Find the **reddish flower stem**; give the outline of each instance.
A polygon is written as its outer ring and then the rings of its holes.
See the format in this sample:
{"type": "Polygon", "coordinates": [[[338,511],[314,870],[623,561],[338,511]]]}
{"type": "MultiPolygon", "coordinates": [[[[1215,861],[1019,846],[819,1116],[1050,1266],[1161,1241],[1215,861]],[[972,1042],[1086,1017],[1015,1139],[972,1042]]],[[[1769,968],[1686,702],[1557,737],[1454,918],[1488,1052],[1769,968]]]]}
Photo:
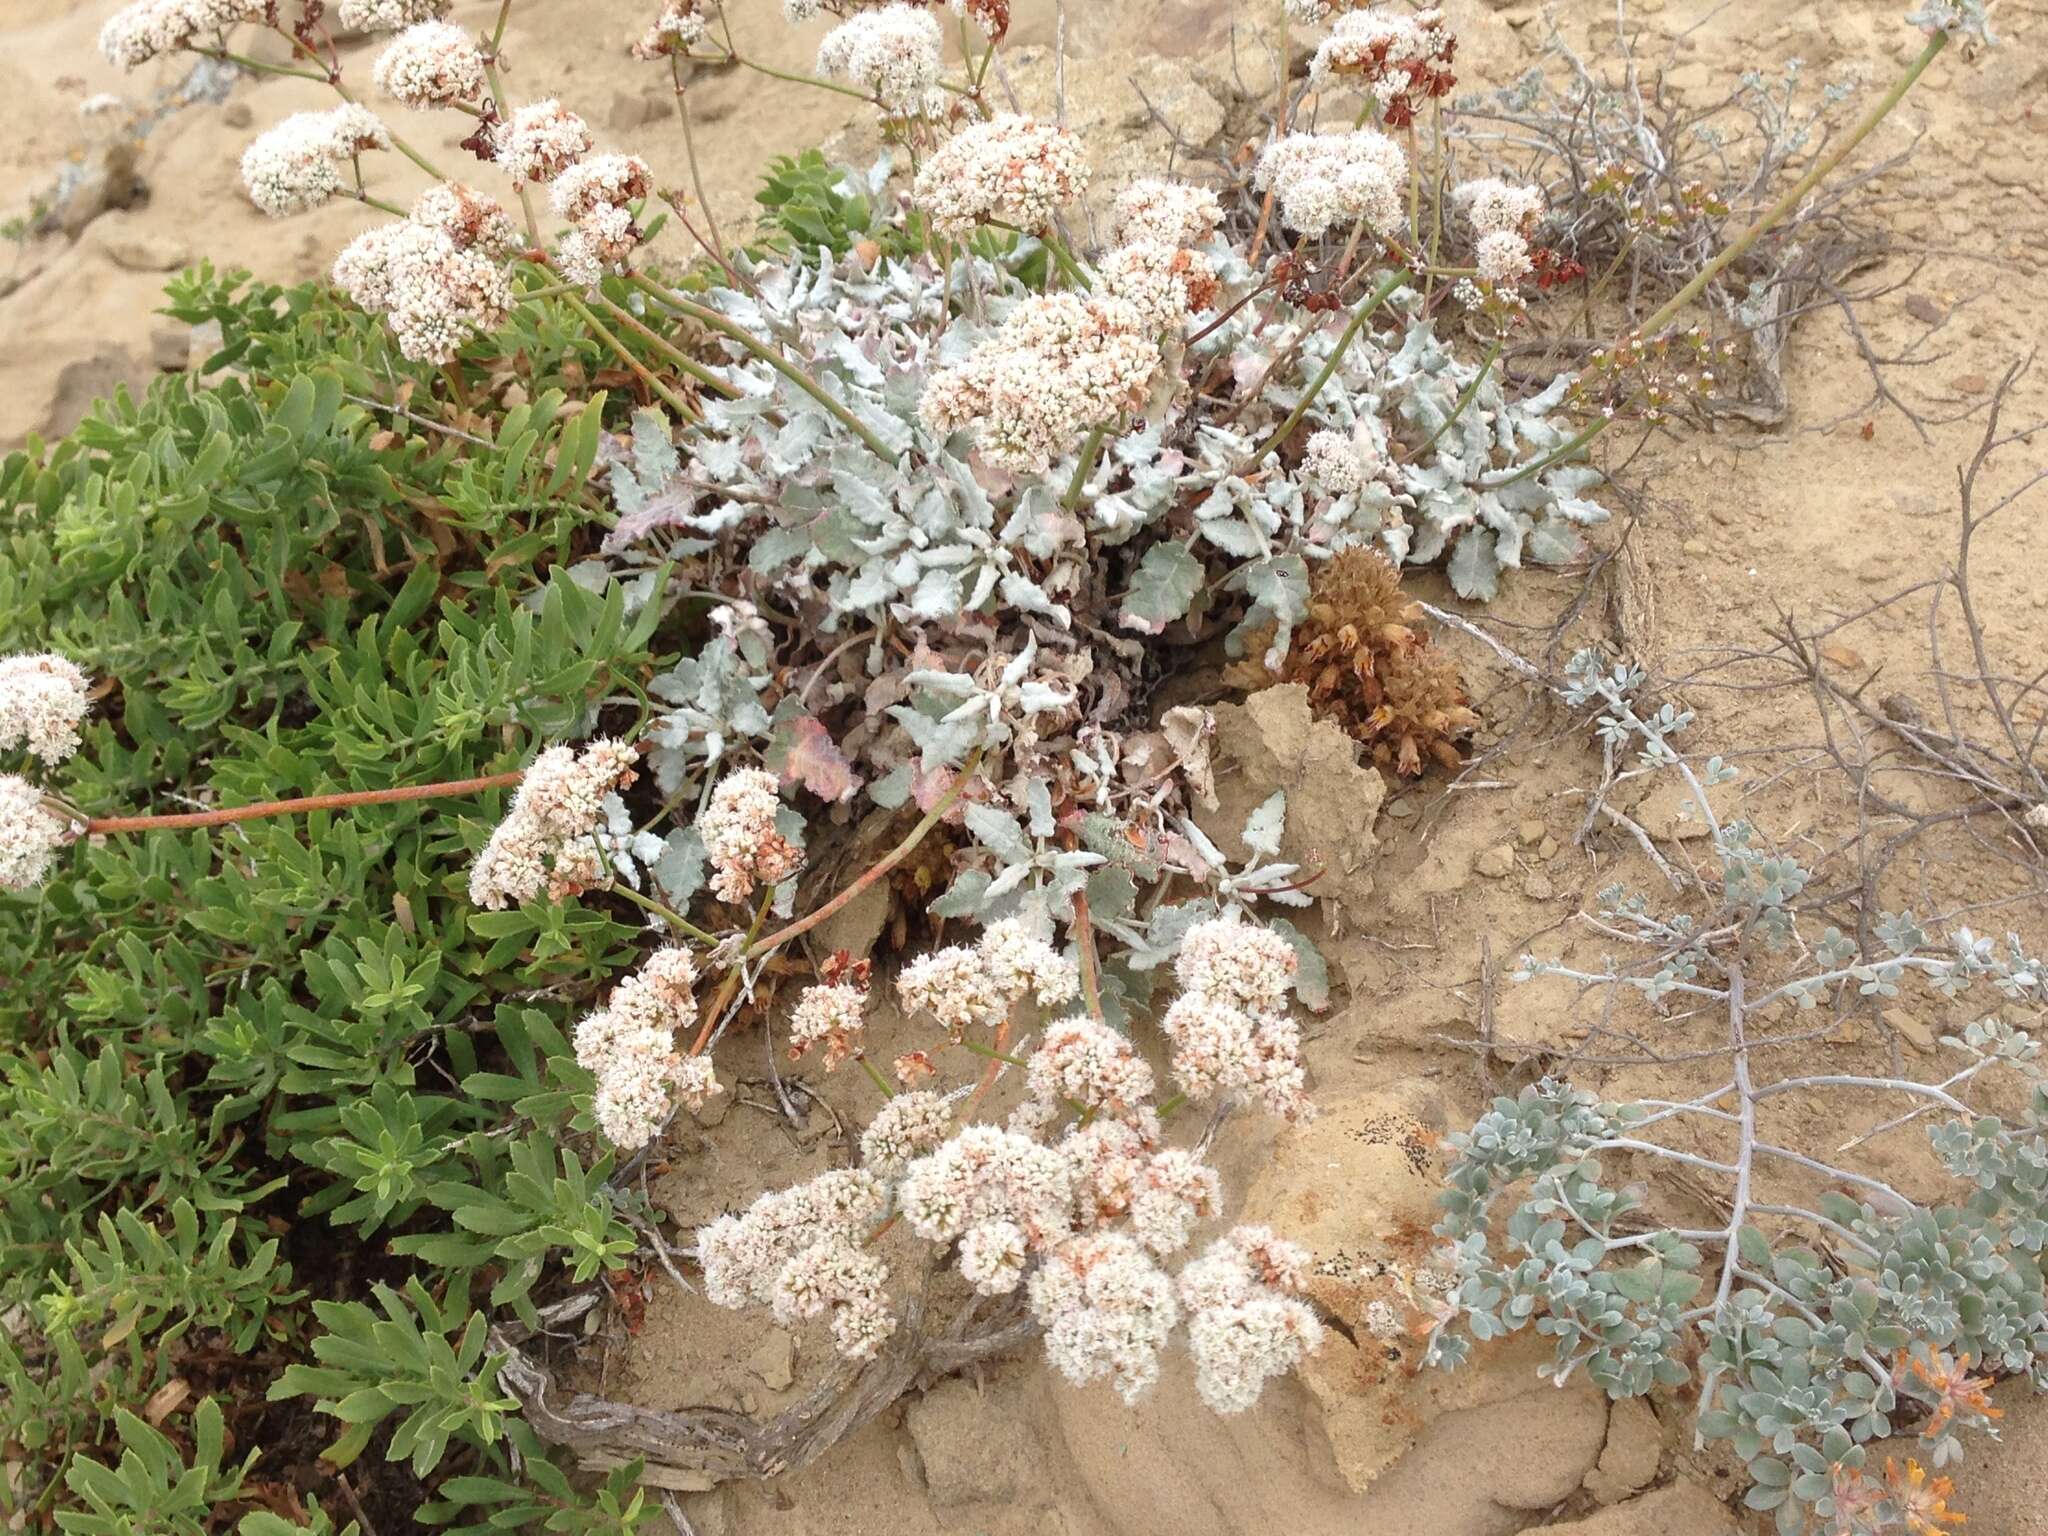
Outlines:
{"type": "Polygon", "coordinates": [[[461,796],[517,785],[523,776],[523,769],[477,778],[375,790],[315,795],[202,812],[87,818],[85,825],[87,834],[204,828],[277,816],[372,805],[461,796]]]}

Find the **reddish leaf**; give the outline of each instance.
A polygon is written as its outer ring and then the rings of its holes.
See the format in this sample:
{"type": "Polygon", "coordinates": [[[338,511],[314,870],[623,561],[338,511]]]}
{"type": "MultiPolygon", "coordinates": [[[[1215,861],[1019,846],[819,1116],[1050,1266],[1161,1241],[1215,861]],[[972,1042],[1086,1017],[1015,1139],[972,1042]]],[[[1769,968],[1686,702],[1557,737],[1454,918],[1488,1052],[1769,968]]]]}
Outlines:
{"type": "Polygon", "coordinates": [[[787,723],[778,733],[782,750],[778,767],[783,783],[801,783],[814,794],[831,803],[850,798],[861,782],[822,724],[814,718],[806,716],[787,723]]]}

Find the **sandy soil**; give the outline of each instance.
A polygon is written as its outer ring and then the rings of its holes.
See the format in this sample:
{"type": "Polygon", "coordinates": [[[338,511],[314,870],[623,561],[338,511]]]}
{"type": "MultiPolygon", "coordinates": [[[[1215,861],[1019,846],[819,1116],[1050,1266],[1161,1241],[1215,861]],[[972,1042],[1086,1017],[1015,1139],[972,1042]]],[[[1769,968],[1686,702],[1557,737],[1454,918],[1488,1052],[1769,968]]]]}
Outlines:
{"type": "MultiPolygon", "coordinates": [[[[771,1484],[688,1495],[697,1532],[1097,1533],[1417,1530],[1487,1536],[1531,1529],[1682,1536],[1734,1530],[1735,1469],[1693,1457],[1679,1412],[1537,1386],[1528,1354],[1505,1353],[1458,1379],[1411,1381],[1401,1361],[1334,1335],[1322,1358],[1241,1422],[1211,1420],[1173,1376],[1134,1414],[1102,1390],[1073,1392],[1026,1359],[908,1401],[808,1471],[771,1484]]],[[[1922,135],[1917,157],[1893,178],[1901,252],[1859,283],[1897,286],[1859,312],[1871,347],[1893,353],[1938,325],[1926,365],[1892,370],[1888,382],[1936,424],[1925,435],[1873,400],[1871,377],[1841,316],[1825,310],[1799,325],[1785,368],[1792,416],[1768,434],[1742,427],[1656,442],[1627,471],[1645,505],[1577,637],[1611,642],[1665,675],[1695,674],[1779,619],[1850,611],[1932,572],[1953,545],[1955,468],[1975,446],[1990,385],[2048,329],[2048,3],[2008,0],[1998,11],[2009,45],[1980,59],[1947,58],[1882,133],[1881,154],[1922,135]]],[[[1560,986],[1494,984],[1524,949],[1598,958],[1569,915],[1613,878],[1651,884],[1657,874],[1627,838],[1574,840],[1598,757],[1481,648],[1454,636],[1504,753],[1467,789],[1400,788],[1375,819],[1363,793],[1339,828],[1299,823],[1297,846],[1355,869],[1326,924],[1339,994],[1308,1048],[1323,1120],[1306,1134],[1231,1124],[1216,1149],[1236,1209],[1313,1236],[1340,1316],[1367,1293],[1366,1277],[1426,1216],[1436,1135],[1484,1103],[1468,1041],[1486,1020],[1498,1040],[1559,1059],[1585,1040],[1595,1006],[1560,986]]],[[[254,129],[319,98],[310,83],[242,81],[226,104],[172,113],[149,134],[139,162],[147,203],[26,246],[0,310],[0,443],[65,428],[94,394],[182,356],[182,336],[149,316],[167,272],[202,256],[283,281],[315,275],[362,214],[346,206],[282,224],[261,219],[240,197],[233,159],[254,129]]],[[[1156,161],[1164,146],[1133,81],[1196,141],[1223,129],[1235,9],[1223,0],[1123,0],[1117,7],[1073,7],[1071,108],[1112,169],[1156,161]]],[[[1668,58],[1667,82],[1705,101],[1741,70],[1800,56],[1817,76],[1882,82],[1914,43],[1893,0],[1637,0],[1649,58],[1668,58]]],[[[656,1407],[706,1403],[771,1412],[793,1398],[822,1348],[680,1295],[656,1275],[642,1332],[608,1319],[583,1385],[656,1407]]],[[[111,1],[0,0],[0,78],[20,125],[0,148],[17,204],[91,142],[76,107],[90,93],[119,89],[138,105],[182,70],[117,79],[90,47],[111,1]]],[[[582,0],[572,8],[527,4],[507,48],[519,96],[559,92],[592,110],[610,140],[679,175],[684,149],[661,76],[623,57],[648,8],[634,0],[582,0]]],[[[1840,782],[1813,768],[1813,713],[1797,696],[1732,693],[1704,675],[1685,691],[1716,750],[1784,749],[1753,764],[1747,813],[1782,838],[1821,837],[1853,817],[1840,782]]],[[[747,1093],[718,1120],[678,1136],[655,1194],[686,1226],[840,1155],[829,1115],[793,1129],[764,1097],[747,1093]]],[[[727,230],[741,220],[761,160],[819,142],[865,143],[830,96],[715,78],[696,87],[707,191],[727,230]]],[[[1995,526],[1976,555],[1989,640],[2019,676],[2048,665],[2048,589],[2031,548],[2039,501],[1995,526]]],[[[2043,1530],[2048,1415],[2014,1397],[2003,1449],[1979,1450],[1960,1477],[1973,1531],[2043,1530]]],[[[1467,79],[1511,79],[1542,35],[1536,0],[1452,0],[1467,79]]],[[[1917,1040],[1952,1019],[1917,1003],[1811,1046],[1817,1070],[1928,1069],[1917,1040]]],[[[2008,893],[2012,872],[1955,843],[1895,871],[1893,901],[1940,913],[2008,893]]],[[[1927,689],[1925,624],[1899,616],[1838,636],[1844,674],[1927,689]]],[[[1313,731],[1273,697],[1242,722],[1241,792],[1314,755],[1313,731]]],[[[1583,579],[1526,575],[1490,613],[1535,648],[1583,579]]],[[[799,68],[811,48],[760,0],[732,0],[746,44],[799,68]]],[[[1581,1067],[1578,1077],[1613,1098],[1704,1085],[1688,1068],[1581,1067]]],[[[1653,794],[1634,810],[1673,860],[1698,852],[1690,833],[1653,794]]],[[[1608,0],[1562,0],[1565,32],[1593,50],[1612,23],[1608,0]]],[[[1668,1055],[1713,1042],[1711,1023],[1638,1019],[1668,1055]]],[[[1909,1183],[1927,1171],[1910,1135],[1872,1148],[1876,1171],[1909,1183]]],[[[2014,422],[2048,417],[2048,370],[2023,380],[2008,409],[2014,422]]],[[[2048,930],[2039,905],[1973,916],[1979,928],[2048,930]]],[[[1019,41],[1044,46],[1052,5],[1019,5],[1019,41]]],[[[741,1039],[720,1076],[758,1078],[761,1041],[741,1039]]],[[[2008,486],[2048,438],[2011,450],[1989,479],[2008,486]]],[[[1046,92],[1028,45],[1013,65],[1026,97],[1046,92]]],[[[1832,1130],[1793,1110],[1780,1134],[1812,1140],[1832,1130]]],[[[1235,70],[1254,81],[1267,66],[1243,37],[1235,70]]],[[[823,1096],[851,1114],[859,1086],[834,1080],[823,1096]]]]}

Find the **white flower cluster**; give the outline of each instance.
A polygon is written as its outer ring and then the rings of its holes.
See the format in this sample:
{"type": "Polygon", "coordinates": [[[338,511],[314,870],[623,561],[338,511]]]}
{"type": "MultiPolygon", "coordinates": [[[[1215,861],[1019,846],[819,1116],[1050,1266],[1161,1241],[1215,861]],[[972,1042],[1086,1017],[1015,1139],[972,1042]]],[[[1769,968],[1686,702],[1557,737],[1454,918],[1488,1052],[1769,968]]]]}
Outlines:
{"type": "Polygon", "coordinates": [[[1097,265],[1098,287],[1105,296],[1130,304],[1138,313],[1142,327],[1154,334],[1178,331],[1189,316],[1213,307],[1221,285],[1208,258],[1200,252],[1153,239],[1128,243],[1108,252],[1097,265]]]}
{"type": "Polygon", "coordinates": [[[589,157],[561,171],[550,188],[551,210],[574,227],[558,244],[556,263],[565,278],[593,287],[606,271],[621,269],[641,238],[629,205],[648,196],[653,190],[652,172],[639,156],[608,153],[589,157]]]}
{"type": "Polygon", "coordinates": [[[977,946],[951,946],[928,953],[903,968],[897,982],[899,998],[906,1014],[930,1013],[956,1041],[971,1028],[994,1026],[1006,1018],[1012,1005],[1028,993],[1040,1008],[1056,1008],[1079,996],[1079,969],[1022,919],[1010,918],[988,925],[977,946]]]}
{"type": "Polygon", "coordinates": [[[926,161],[916,177],[913,196],[939,233],[959,237],[981,223],[996,220],[1034,233],[1047,227],[1058,207],[1078,196],[1087,184],[1087,169],[1079,140],[1065,129],[1018,115],[1006,114],[961,130],[926,161]]]}
{"type": "Polygon", "coordinates": [[[857,12],[840,23],[823,39],[816,59],[820,76],[841,78],[870,94],[889,113],[896,116],[943,115],[946,105],[943,92],[932,102],[940,77],[943,34],[936,16],[919,5],[892,3],[873,10],[857,12]]]}
{"type": "Polygon", "coordinates": [[[1403,197],[1408,175],[1407,157],[1397,142],[1376,131],[1363,129],[1341,134],[1291,133],[1275,141],[1262,153],[1254,176],[1257,188],[1274,192],[1284,225],[1312,238],[1361,220],[1367,232],[1384,238],[1399,232],[1405,219],[1403,197]]]}
{"type": "Polygon", "coordinates": [[[698,1230],[698,1251],[708,1299],[720,1307],[771,1306],[779,1322],[792,1323],[828,1312],[837,1347],[851,1359],[870,1358],[896,1327],[885,1298],[886,1268],[861,1246],[888,1206],[888,1187],[870,1171],[836,1169],[790,1189],[762,1194],[742,1215],[721,1217],[698,1230]]]}
{"type": "Polygon", "coordinates": [[[444,230],[407,219],[374,228],[356,237],[337,257],[332,274],[335,281],[363,310],[386,317],[404,357],[445,364],[475,335],[501,327],[514,301],[510,278],[500,262],[483,249],[464,249],[444,230]]]}
{"type": "Polygon", "coordinates": [[[929,1092],[896,1093],[875,1113],[861,1137],[862,1162],[881,1178],[899,1178],[912,1161],[938,1147],[952,1131],[952,1114],[945,1097],[929,1092]]]}
{"type": "Polygon", "coordinates": [[[161,54],[211,42],[239,22],[264,22],[271,8],[267,0],[137,0],[116,13],[103,25],[98,40],[99,50],[109,62],[131,70],[161,54]]]}
{"type": "Polygon", "coordinates": [[[1028,1294],[1032,1313],[1044,1329],[1046,1357],[1061,1374],[1077,1386],[1106,1377],[1126,1403],[1135,1402],[1158,1378],[1160,1352],[1180,1318],[1173,1282],[1132,1237],[1119,1232],[1095,1232],[1072,1238],[1051,1252],[1031,1278],[1028,1294]]]}
{"type": "Polygon", "coordinates": [[[46,765],[57,765],[72,756],[80,744],[79,727],[89,709],[89,685],[83,672],[67,658],[49,652],[0,656],[0,750],[24,748],[46,765]]]}
{"type": "Polygon", "coordinates": [[[1064,1103],[1121,1117],[1134,1113],[1153,1095],[1155,1084],[1152,1070],[1125,1036],[1086,1017],[1073,1017],[1050,1026],[1029,1059],[1026,1076],[1027,1087],[1034,1100],[1052,1110],[1064,1103]]]}
{"type": "Polygon", "coordinates": [[[1222,1415],[1243,1412],[1255,1403],[1267,1380],[1290,1369],[1321,1346],[1323,1329],[1313,1310],[1298,1297],[1305,1283],[1310,1254],[1257,1225],[1236,1228],[1184,1268],[1179,1278],[1180,1298],[1189,1310],[1188,1341],[1196,1366],[1196,1389],[1206,1405],[1222,1415]]]}
{"type": "Polygon", "coordinates": [[[719,781],[696,825],[712,870],[712,890],[721,900],[735,903],[747,900],[758,886],[772,887],[793,876],[803,864],[803,851],[781,834],[776,823],[780,804],[776,777],[758,768],[731,772],[719,781]]]}
{"type": "Polygon", "coordinates": [[[1463,210],[1474,232],[1476,264],[1481,281],[1513,287],[1534,270],[1529,238],[1545,212],[1545,199],[1540,189],[1513,185],[1496,178],[1484,178],[1460,184],[1454,191],[1453,202],[1463,210]]]}
{"type": "Polygon", "coordinates": [[[636,58],[649,60],[686,52],[706,35],[707,20],[699,8],[698,0],[665,0],[656,20],[631,50],[636,58]]]}
{"type": "Polygon", "coordinates": [[[1374,467],[1368,463],[1349,432],[1325,429],[1312,434],[1305,447],[1301,467],[1302,474],[1313,479],[1328,494],[1338,497],[1355,494],[1374,478],[1374,467]]]}
{"type": "Polygon", "coordinates": [[[1286,996],[1299,960],[1284,938],[1232,916],[1202,923],[1189,930],[1175,965],[1183,991],[1161,1020],[1161,1030],[1173,1044],[1172,1065],[1176,1080],[1191,1100],[1204,1101],[1221,1093],[1242,1092],[1260,1101],[1268,1110],[1291,1121],[1309,1118],[1313,1111],[1305,1095],[1299,1026],[1287,1008],[1286,996]]]}
{"type": "Polygon", "coordinates": [[[39,788],[16,775],[0,774],[0,890],[28,890],[43,882],[58,850],[68,841],[68,830],[64,820],[49,809],[39,788]]]}
{"type": "Polygon", "coordinates": [[[1125,243],[1154,241],[1177,247],[1199,246],[1214,237],[1224,214],[1215,192],[1183,182],[1156,178],[1142,178],[1131,183],[1115,200],[1112,226],[1116,240],[1125,243]]]}
{"type": "Polygon", "coordinates": [[[646,1145],[671,1112],[670,1092],[675,1090],[693,1110],[720,1091],[708,1056],[682,1057],[676,1049],[676,1032],[696,1020],[696,968],[687,950],[671,947],[658,951],[614,990],[605,1008],[586,1017],[574,1030],[576,1062],[595,1076],[597,1084],[593,1108],[604,1136],[620,1149],[635,1150],[646,1145]]]}
{"type": "Polygon", "coordinates": [[[606,796],[632,783],[635,751],[609,739],[589,743],[580,755],[565,745],[544,750],[524,775],[511,807],[471,869],[470,898],[479,906],[499,910],[547,894],[555,900],[593,884],[602,875],[591,834],[598,825],[606,796]]]}
{"type": "Polygon", "coordinates": [[[447,14],[452,0],[340,0],[336,13],[338,23],[343,29],[360,32],[379,32],[394,31],[423,22],[441,19],[447,14]]]}
{"type": "Polygon", "coordinates": [[[814,985],[805,989],[790,1017],[790,1060],[800,1059],[814,1048],[821,1047],[826,1071],[835,1070],[859,1051],[865,1025],[866,989],[848,982],[814,985]]]}
{"type": "Polygon", "coordinates": [[[1320,90],[1328,87],[1333,75],[1357,76],[1376,101],[1382,121],[1396,127],[1413,123],[1418,106],[1425,100],[1445,96],[1456,80],[1450,69],[1457,42],[1440,8],[1428,7],[1410,14],[1358,8],[1336,18],[1332,34],[1320,44],[1310,64],[1310,81],[1320,90]]]}
{"type": "Polygon", "coordinates": [[[458,249],[474,249],[490,257],[505,258],[519,249],[523,243],[520,232],[505,209],[494,199],[459,183],[439,183],[424,190],[410,209],[409,221],[446,235],[458,249]]]}
{"type": "Polygon", "coordinates": [[[243,153],[239,169],[252,204],[269,216],[280,217],[312,209],[345,190],[342,168],[363,151],[392,148],[389,133],[379,119],[367,109],[351,101],[328,110],[293,113],[256,138],[243,153]]]}
{"type": "Polygon", "coordinates": [[[1087,432],[1112,425],[1146,402],[1162,359],[1156,331],[1134,304],[1111,297],[1089,298],[1062,292],[1032,296],[1017,304],[996,334],[959,364],[931,376],[921,401],[920,411],[930,430],[943,435],[972,426],[984,455],[991,463],[1014,472],[1044,474],[1055,461],[1078,448],[1087,432]]]}
{"type": "MultiPolygon", "coordinates": [[[[897,1196],[904,1218],[918,1235],[936,1243],[949,1243],[986,1224],[1003,1223],[1017,1230],[1023,1243],[1036,1250],[1065,1237],[1071,1229],[1073,1171],[1068,1158],[1028,1137],[990,1125],[972,1125],[908,1165],[897,1196]]],[[[1021,1275],[1021,1266],[999,1290],[1011,1290],[1021,1275]]],[[[978,1288],[997,1294],[984,1282],[978,1288]]]]}
{"type": "Polygon", "coordinates": [[[474,39],[462,28],[446,21],[421,21],[399,34],[376,60],[371,75],[376,87],[411,109],[428,109],[470,102],[488,93],[486,62],[474,39]]]}
{"type": "Polygon", "coordinates": [[[508,118],[493,126],[490,143],[492,151],[501,168],[518,184],[551,182],[593,149],[593,142],[586,121],[551,98],[516,107],[508,118]]]}

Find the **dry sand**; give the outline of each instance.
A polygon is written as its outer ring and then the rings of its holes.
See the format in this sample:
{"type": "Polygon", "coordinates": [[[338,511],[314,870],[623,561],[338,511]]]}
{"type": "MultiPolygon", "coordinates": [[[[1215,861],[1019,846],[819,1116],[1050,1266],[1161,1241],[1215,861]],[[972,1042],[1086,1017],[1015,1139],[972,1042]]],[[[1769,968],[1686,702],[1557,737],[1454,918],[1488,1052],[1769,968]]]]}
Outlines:
{"type": "MultiPolygon", "coordinates": [[[[1210,1419],[1175,1373],[1134,1413],[1102,1389],[1074,1392],[1026,1358],[907,1401],[802,1475],[687,1497],[696,1531],[753,1533],[1325,1533],[1404,1530],[1491,1536],[1541,1527],[1596,1536],[1702,1536],[1736,1529],[1734,1468],[1693,1456],[1681,1412],[1538,1386],[1527,1352],[1498,1354],[1463,1378],[1412,1380],[1401,1357],[1335,1334],[1322,1357],[1241,1421],[1210,1419]]],[[[1923,134],[1915,160],[1893,178],[1901,253],[1858,282],[1881,293],[1860,310],[1871,346],[1893,353],[1939,324],[1927,365],[1892,371],[1890,384],[1938,424],[1924,438],[1873,400],[1872,379],[1840,315],[1824,310],[1798,326],[1785,371],[1792,416],[1778,430],[1686,435],[1654,444],[1628,471],[1647,501],[1594,629],[1667,675],[1690,671],[1789,612],[1848,611],[1931,572],[1952,547],[1955,467],[1974,447],[1989,386],[2048,331],[2048,5],[2009,0],[1998,9],[2008,46],[1977,60],[1947,57],[1882,134],[1886,153],[1923,134]]],[[[1488,987],[1481,941],[1498,975],[1527,947],[1595,958],[1567,916],[1609,880],[1657,878],[1628,842],[1573,845],[1596,755],[1540,720],[1470,793],[1403,788],[1378,819],[1376,857],[1361,861],[1372,818],[1295,830],[1303,851],[1356,865],[1331,953],[1341,990],[1308,1047],[1323,1122],[1306,1134],[1232,1123],[1217,1150],[1236,1208],[1312,1236],[1335,1279],[1323,1299],[1340,1318],[1365,1295],[1338,1282],[1425,1220],[1435,1134],[1482,1104],[1472,1056],[1443,1042],[1472,1036],[1484,1008],[1499,1040],[1566,1051],[1584,1037],[1590,1006],[1560,986],[1488,987]]],[[[239,195],[234,159],[253,130],[321,95],[300,81],[240,82],[227,103],[174,113],[150,132],[139,162],[147,204],[27,246],[0,309],[0,443],[69,426],[93,395],[180,354],[181,337],[150,316],[167,271],[201,256],[283,282],[316,275],[363,215],[346,205],[286,223],[261,219],[239,195]]],[[[1073,9],[1071,110],[1112,168],[1148,163],[1163,143],[1130,76],[1194,139],[1223,126],[1212,85],[1232,70],[1230,4],[1125,0],[1073,9]]],[[[1703,103],[1738,71],[1801,56],[1810,75],[1884,81],[1915,45],[1893,0],[1640,0],[1633,7],[1676,89],[1703,103]]],[[[640,1334],[609,1318],[582,1385],[658,1407],[708,1403],[772,1412],[799,1390],[821,1347],[680,1295],[656,1274],[640,1334]]],[[[516,96],[559,93],[591,111],[608,139],[679,175],[683,150],[661,77],[623,54],[651,7],[623,0],[527,1],[508,39],[516,96]]],[[[19,126],[2,149],[19,206],[86,142],[77,104],[102,89],[142,99],[182,73],[175,64],[122,80],[97,59],[91,39],[112,4],[0,0],[0,79],[19,126]]],[[[695,86],[708,194],[728,231],[743,220],[758,167],[772,153],[868,141],[832,97],[727,77],[695,86]]],[[[657,1196],[685,1222],[827,1164],[836,1140],[823,1115],[801,1133],[745,1103],[678,1138],[657,1196]]],[[[2048,1415],[2015,1394],[2002,1447],[1979,1447],[1960,1477],[1974,1532],[2048,1531],[2048,1415]]],[[[2035,504],[1995,527],[1977,554],[1989,639],[2021,676],[2048,664],[2035,504]]],[[[1535,0],[1451,0],[1467,79],[1511,79],[1543,33],[1535,0]]],[[[1729,751],[1812,740],[1813,721],[1794,700],[1751,703],[1701,686],[1702,739],[1729,751]]],[[[1926,1069],[1913,1039],[1951,1019],[1918,1003],[1879,1026],[1811,1048],[1829,1070],[1926,1069]]],[[[1838,786],[1809,772],[1784,772],[1745,809],[1789,839],[1847,815],[1838,786]]],[[[1924,678],[1925,629],[1903,617],[1842,636],[1846,671],[1924,678]]],[[[1967,851],[1913,868],[1902,901],[1944,910],[2003,888],[1967,851]]],[[[1492,611],[1534,643],[1573,596],[1573,577],[1525,575],[1492,611]]],[[[730,0],[748,47],[801,68],[811,47],[761,0],[730,0]]],[[[1488,653],[1453,637],[1501,731],[1523,713],[1524,696],[1488,653]]],[[[1695,1080],[1684,1070],[1592,1069],[1581,1077],[1608,1096],[1672,1092],[1695,1080]]],[[[1050,38],[1050,1],[1019,6],[1019,89],[1045,91],[1028,49],[1050,38]]],[[[1314,758],[1305,724],[1271,699],[1257,733],[1272,752],[1314,758]]],[[[1613,15],[1608,0],[1564,0],[1566,34],[1595,50],[1613,15]]],[[[2048,370],[2024,380],[2008,408],[2015,423],[2048,417],[2048,370]]],[[[1873,1151],[1884,1176],[1912,1179],[1925,1163],[1897,1136],[1873,1151]]],[[[1637,813],[1682,858],[1686,831],[1653,796],[1637,813]]],[[[758,1077],[758,1039],[733,1041],[722,1077],[758,1077]]],[[[2005,486],[2048,448],[2042,437],[2007,454],[1991,483],[2005,486]]],[[[1979,926],[2023,925],[2042,940],[2048,912],[1989,912],[1979,926]]],[[[1711,1023],[1659,1026],[1671,1051],[1711,1039],[1711,1023]]],[[[860,1086],[835,1079],[823,1092],[850,1115],[860,1086]]],[[[1833,1128],[1793,1116],[1781,1134],[1815,1137],[1833,1128]]],[[[1241,37],[1236,68],[1257,77],[1258,51],[1241,37]]],[[[1263,793],[1264,757],[1237,789],[1263,793]]]]}

